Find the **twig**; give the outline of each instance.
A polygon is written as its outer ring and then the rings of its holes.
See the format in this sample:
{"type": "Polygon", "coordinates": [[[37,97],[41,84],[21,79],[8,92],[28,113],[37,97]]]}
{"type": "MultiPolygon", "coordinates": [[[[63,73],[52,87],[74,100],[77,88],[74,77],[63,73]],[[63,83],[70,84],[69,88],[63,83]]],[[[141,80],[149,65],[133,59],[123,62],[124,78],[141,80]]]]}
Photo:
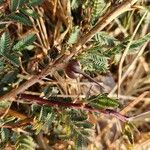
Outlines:
{"type": "MultiPolygon", "coordinates": [[[[65,107],[75,109],[79,109],[92,112],[96,112],[100,113],[109,114],[114,116],[120,120],[124,122],[127,120],[127,117],[122,115],[114,110],[108,109],[102,110],[95,108],[94,108],[87,104],[79,103],[64,102],[56,101],[51,101],[47,99],[44,99],[38,96],[31,95],[25,94],[20,94],[18,97],[19,100],[23,100],[33,102],[31,103],[36,103],[40,105],[47,105],[51,107],[65,107]]],[[[19,102],[18,100],[17,102],[19,102]]]]}
{"type": "Polygon", "coordinates": [[[20,119],[24,119],[28,117],[27,116],[23,114],[9,108],[6,114],[5,113],[6,110],[4,110],[0,111],[0,118],[4,117],[4,115],[8,115],[13,116],[20,119]]]}
{"type": "Polygon", "coordinates": [[[142,97],[145,97],[148,93],[148,91],[147,91],[143,93],[139,96],[139,97],[132,102],[126,107],[121,111],[119,112],[123,115],[124,115],[130,110],[138,103],[144,98],[142,97]]]}
{"type": "Polygon", "coordinates": [[[32,123],[33,119],[34,118],[26,118],[23,120],[21,120],[15,123],[8,123],[0,126],[0,128],[10,128],[10,129],[14,128],[18,128],[29,125],[32,123]]]}
{"type": "Polygon", "coordinates": [[[136,116],[135,116],[128,118],[128,121],[133,122],[137,122],[141,121],[139,122],[144,121],[150,121],[150,111],[146,112],[145,112],[136,116]]]}
{"type": "Polygon", "coordinates": [[[105,15],[104,16],[86,35],[82,36],[76,44],[71,48],[70,49],[71,52],[69,56],[67,55],[63,55],[54,62],[52,63],[46,68],[38,75],[36,75],[32,77],[27,81],[18,87],[19,88],[14,89],[5,95],[4,94],[1,98],[0,96],[0,100],[9,100],[13,101],[18,94],[21,93],[27,89],[31,86],[38,82],[41,78],[42,79],[49,74],[51,74],[52,75],[56,70],[61,68],[62,70],[64,67],[64,63],[65,63],[71,59],[74,55],[79,53],[82,46],[83,45],[88,41],[99,31],[100,31],[106,27],[110,22],[121,14],[131,9],[132,5],[138,1],[139,0],[126,0],[115,8],[109,13],[105,15]]]}

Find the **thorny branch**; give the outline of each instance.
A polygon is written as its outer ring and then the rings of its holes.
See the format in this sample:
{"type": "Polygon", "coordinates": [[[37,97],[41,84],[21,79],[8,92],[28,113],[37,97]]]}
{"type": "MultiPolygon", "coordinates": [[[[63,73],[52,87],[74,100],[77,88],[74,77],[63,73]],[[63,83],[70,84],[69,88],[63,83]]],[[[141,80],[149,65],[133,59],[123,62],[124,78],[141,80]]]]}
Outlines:
{"type": "Polygon", "coordinates": [[[99,31],[103,30],[110,22],[121,14],[127,11],[131,10],[132,5],[133,5],[139,0],[126,0],[111,11],[107,14],[105,14],[103,18],[86,34],[81,37],[75,45],[71,48],[70,49],[70,54],[68,55],[63,55],[54,62],[50,64],[43,70],[42,71],[39,75],[35,75],[33,76],[27,81],[21,85],[17,88],[12,90],[8,93],[0,97],[0,100],[8,100],[13,101],[17,95],[23,92],[31,86],[38,82],[41,79],[48,75],[48,74],[53,75],[54,72],[61,68],[61,69],[64,68],[64,63],[66,63],[75,55],[81,52],[81,49],[84,44],[88,41],[99,31]]]}
{"type": "MultiPolygon", "coordinates": [[[[101,113],[106,114],[110,114],[114,116],[120,120],[124,122],[127,121],[128,118],[126,116],[122,115],[114,110],[108,109],[102,110],[94,108],[87,104],[80,103],[62,102],[56,101],[52,101],[45,99],[42,98],[38,96],[25,94],[20,94],[17,99],[19,100],[23,100],[28,101],[34,103],[36,103],[40,105],[47,105],[51,107],[57,107],[55,106],[62,107],[63,107],[75,109],[79,109],[87,111],[101,113]]],[[[17,102],[19,102],[18,100],[17,102]]]]}

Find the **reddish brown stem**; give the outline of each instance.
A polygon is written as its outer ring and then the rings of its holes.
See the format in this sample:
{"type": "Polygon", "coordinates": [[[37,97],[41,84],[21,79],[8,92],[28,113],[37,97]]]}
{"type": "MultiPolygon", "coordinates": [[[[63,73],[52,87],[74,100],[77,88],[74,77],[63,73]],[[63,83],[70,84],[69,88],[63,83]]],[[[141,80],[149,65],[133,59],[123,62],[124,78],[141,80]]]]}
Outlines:
{"type": "Polygon", "coordinates": [[[44,99],[38,96],[25,94],[20,94],[18,97],[19,100],[24,100],[37,103],[37,104],[42,105],[47,105],[51,107],[65,107],[75,109],[79,109],[92,112],[95,112],[107,114],[109,115],[109,114],[114,116],[118,118],[120,120],[124,122],[126,122],[128,120],[127,117],[122,115],[114,110],[108,109],[102,110],[95,108],[94,108],[87,104],[84,105],[83,103],[77,103],[65,102],[55,101],[51,101],[47,99],[44,99]]]}

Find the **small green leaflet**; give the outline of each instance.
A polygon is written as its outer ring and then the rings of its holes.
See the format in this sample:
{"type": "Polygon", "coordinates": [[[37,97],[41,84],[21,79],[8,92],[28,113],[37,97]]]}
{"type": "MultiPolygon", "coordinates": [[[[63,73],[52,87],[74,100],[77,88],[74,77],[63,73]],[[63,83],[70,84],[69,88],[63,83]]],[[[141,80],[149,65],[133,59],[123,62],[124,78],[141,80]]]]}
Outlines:
{"type": "Polygon", "coordinates": [[[13,50],[17,51],[21,51],[25,49],[24,48],[32,44],[33,44],[33,43],[36,39],[36,38],[35,34],[31,34],[29,35],[28,35],[19,41],[13,46],[13,50]]]}
{"type": "Polygon", "coordinates": [[[20,8],[23,4],[27,3],[28,0],[11,0],[11,2],[10,7],[11,11],[15,11],[20,8]]]}
{"type": "Polygon", "coordinates": [[[37,19],[39,16],[37,12],[31,9],[27,8],[21,8],[20,11],[21,12],[27,16],[29,16],[35,19],[37,19]]]}

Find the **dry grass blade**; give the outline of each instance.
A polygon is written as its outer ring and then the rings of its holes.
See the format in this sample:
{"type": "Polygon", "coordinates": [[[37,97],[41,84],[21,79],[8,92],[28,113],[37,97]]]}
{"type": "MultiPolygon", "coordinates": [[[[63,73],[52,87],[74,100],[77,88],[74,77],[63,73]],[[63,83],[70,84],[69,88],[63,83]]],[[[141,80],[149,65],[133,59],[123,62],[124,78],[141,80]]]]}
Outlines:
{"type": "Polygon", "coordinates": [[[124,115],[129,111],[137,104],[150,92],[145,92],[143,93],[136,99],[127,106],[122,110],[119,112],[124,115]]]}

